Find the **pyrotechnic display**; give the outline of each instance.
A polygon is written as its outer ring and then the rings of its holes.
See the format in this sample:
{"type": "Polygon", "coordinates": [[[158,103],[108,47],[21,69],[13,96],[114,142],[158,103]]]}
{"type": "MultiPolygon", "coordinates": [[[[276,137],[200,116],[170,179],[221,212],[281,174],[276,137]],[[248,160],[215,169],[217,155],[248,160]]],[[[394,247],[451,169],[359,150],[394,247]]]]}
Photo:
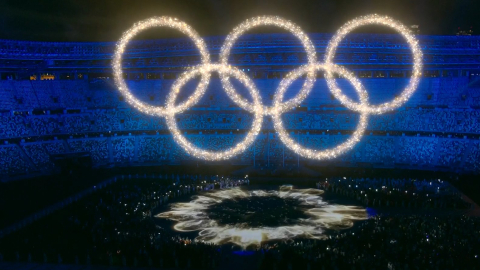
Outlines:
{"type": "Polygon", "coordinates": [[[114,79],[119,90],[130,105],[146,114],[166,118],[168,127],[172,134],[174,139],[186,152],[195,157],[206,160],[225,160],[244,152],[255,140],[261,129],[263,116],[271,116],[274,121],[274,126],[282,142],[290,149],[301,156],[310,159],[322,160],[335,158],[353,148],[355,144],[359,142],[367,126],[367,119],[369,115],[379,115],[393,110],[407,102],[417,88],[422,74],[422,53],[418,42],[409,29],[400,23],[389,17],[375,14],[358,18],[347,22],[333,37],[328,46],[324,63],[318,62],[313,44],[306,34],[298,26],[291,22],[278,17],[263,16],[250,19],[239,25],[227,36],[224,44],[221,49],[219,64],[211,63],[209,54],[205,42],[194,29],[182,21],[169,17],[156,17],[139,22],[125,32],[116,47],[113,62],[114,79]],[[392,101],[377,105],[370,105],[368,101],[368,94],[360,81],[350,72],[343,67],[338,66],[333,63],[336,49],[341,43],[342,39],[351,31],[359,27],[372,24],[376,24],[392,28],[400,33],[406,40],[412,52],[414,64],[410,81],[404,91],[392,101]],[[153,27],[166,27],[176,29],[185,34],[192,39],[200,52],[202,63],[193,69],[182,74],[174,83],[167,99],[166,107],[148,105],[136,98],[129,89],[122,76],[122,57],[130,40],[136,35],[143,31],[153,27]],[[269,107],[262,104],[260,93],[251,79],[238,69],[228,64],[228,60],[232,46],[241,35],[252,28],[266,25],[279,27],[293,34],[303,45],[307,54],[308,64],[289,73],[280,83],[279,89],[275,93],[273,106],[269,107]],[[325,71],[327,83],[330,91],[344,106],[361,114],[357,128],[350,139],[332,149],[322,150],[308,149],[294,142],[283,128],[281,114],[293,109],[306,99],[312,88],[318,71],[325,71]],[[253,125],[244,140],[233,147],[223,151],[211,151],[198,148],[183,136],[177,126],[176,115],[194,106],[206,92],[212,72],[216,72],[220,75],[222,84],[229,98],[239,107],[253,114],[255,118],[253,125]],[[190,80],[197,75],[201,75],[201,80],[191,97],[179,105],[174,105],[181,88],[190,80]],[[335,82],[333,73],[347,79],[352,85],[360,98],[360,103],[356,103],[342,93],[335,82]],[[283,96],[289,85],[303,74],[307,74],[305,82],[298,94],[293,98],[287,101],[283,101],[283,96]],[[238,94],[229,80],[230,76],[238,79],[248,90],[253,99],[253,104],[249,102],[238,94]]]}
{"type": "Polygon", "coordinates": [[[263,242],[275,240],[286,240],[298,238],[309,239],[324,239],[328,237],[324,231],[328,229],[346,229],[352,227],[354,221],[364,220],[368,217],[365,209],[357,206],[330,204],[322,199],[323,190],[307,188],[303,189],[297,189],[289,185],[285,185],[276,190],[243,190],[239,187],[205,193],[194,197],[190,202],[171,203],[171,210],[156,215],[157,218],[171,219],[175,221],[174,229],[181,232],[198,231],[197,241],[203,241],[218,244],[234,244],[245,248],[252,245],[258,246],[263,242]]]}

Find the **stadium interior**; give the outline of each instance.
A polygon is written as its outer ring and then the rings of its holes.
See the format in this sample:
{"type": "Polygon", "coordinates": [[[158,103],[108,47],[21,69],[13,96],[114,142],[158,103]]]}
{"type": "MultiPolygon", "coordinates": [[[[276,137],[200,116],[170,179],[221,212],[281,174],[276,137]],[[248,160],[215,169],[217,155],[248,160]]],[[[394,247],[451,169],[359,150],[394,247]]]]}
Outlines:
{"type": "MultiPolygon", "coordinates": [[[[279,269],[480,269],[480,184],[480,36],[417,35],[423,55],[423,70],[418,88],[409,100],[398,109],[381,115],[370,115],[364,137],[349,151],[330,160],[312,160],[298,155],[281,141],[270,117],[265,117],[256,141],[240,154],[223,161],[206,161],[189,154],[174,140],[164,118],[148,115],[130,105],[119,91],[113,77],[112,62],[116,42],[57,42],[0,40],[0,269],[279,269]]],[[[354,33],[348,35],[337,49],[334,62],[352,72],[366,88],[370,104],[382,104],[398,97],[412,77],[413,58],[410,48],[401,35],[386,33],[354,33]]],[[[151,106],[164,106],[173,84],[180,76],[201,63],[199,50],[187,37],[130,41],[123,57],[123,78],[134,96],[151,106]]],[[[197,147],[214,151],[226,150],[243,140],[253,125],[253,115],[239,107],[225,92],[218,73],[213,72],[205,95],[190,109],[174,116],[184,137],[197,147]]],[[[293,70],[308,62],[305,49],[292,34],[248,33],[234,43],[228,63],[245,73],[259,89],[263,104],[270,106],[281,82],[293,70]]],[[[355,132],[361,115],[350,110],[331,94],[323,72],[317,72],[313,90],[300,105],[282,115],[284,127],[295,142],[312,149],[327,149],[343,143],[355,132]]],[[[319,59],[323,59],[332,34],[309,34],[319,59]]],[[[217,61],[226,36],[204,37],[212,61],[217,61]]],[[[190,98],[200,80],[198,75],[182,88],[177,103],[190,98]]],[[[346,78],[336,77],[339,87],[353,100],[360,99],[346,78]]],[[[283,100],[294,97],[307,79],[303,75],[289,87],[283,100]]],[[[252,98],[238,80],[230,79],[238,92],[248,100],[252,98]]]]}

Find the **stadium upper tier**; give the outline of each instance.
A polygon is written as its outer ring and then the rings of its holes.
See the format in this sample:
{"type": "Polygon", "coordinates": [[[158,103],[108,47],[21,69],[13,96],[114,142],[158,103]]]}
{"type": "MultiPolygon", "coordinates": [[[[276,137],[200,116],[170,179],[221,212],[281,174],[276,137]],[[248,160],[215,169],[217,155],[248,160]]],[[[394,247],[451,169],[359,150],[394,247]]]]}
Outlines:
{"type": "MultiPolygon", "coordinates": [[[[5,143],[0,146],[0,176],[48,172],[53,168],[49,155],[73,152],[90,152],[96,166],[174,163],[194,160],[174,143],[163,118],[151,117],[131,108],[116,89],[112,78],[111,59],[115,43],[55,43],[12,41],[0,41],[0,137],[5,143]]],[[[338,165],[353,166],[364,163],[374,166],[389,167],[395,166],[473,172],[480,172],[480,37],[432,36],[418,36],[424,55],[423,77],[417,90],[407,103],[394,112],[369,118],[366,137],[351,151],[334,161],[338,165]]],[[[335,63],[345,66],[359,77],[369,95],[369,102],[377,104],[393,100],[408,83],[412,66],[412,57],[406,42],[396,35],[353,34],[348,36],[337,51],[335,63]]],[[[135,41],[129,44],[123,65],[126,81],[135,96],[149,104],[163,106],[172,84],[181,73],[199,63],[199,52],[187,38],[149,41],[135,41]]],[[[214,75],[205,94],[198,104],[186,112],[177,115],[178,125],[196,145],[208,149],[223,149],[242,139],[252,124],[252,116],[233,103],[225,93],[218,77],[214,75]]],[[[282,78],[297,66],[306,63],[304,51],[299,42],[288,34],[262,35],[243,36],[236,44],[229,61],[249,75],[261,93],[263,104],[269,105],[282,78]]],[[[319,73],[312,92],[299,107],[283,115],[285,126],[304,145],[319,149],[331,147],[345,140],[357,126],[359,114],[346,109],[331,94],[327,87],[323,74],[319,73]]],[[[278,140],[269,117],[265,117],[262,132],[254,145],[241,155],[233,159],[232,163],[268,166],[293,166],[305,161],[293,154],[278,140]]],[[[310,36],[316,47],[318,60],[322,60],[330,35],[315,34],[310,36]]],[[[217,61],[224,37],[205,38],[213,61],[217,61]]],[[[354,99],[358,99],[348,82],[340,78],[336,80],[342,90],[354,99]]],[[[294,96],[301,87],[304,79],[298,79],[287,92],[284,101],[294,96]]],[[[193,80],[184,87],[179,100],[189,97],[198,81],[193,80]]],[[[247,92],[238,84],[237,89],[249,99],[247,92]]]]}
{"type": "MultiPolygon", "coordinates": [[[[21,111],[71,109],[101,109],[130,108],[111,79],[90,81],[86,80],[58,80],[51,81],[17,80],[0,80],[0,111],[21,111]]],[[[480,76],[470,76],[468,77],[453,77],[423,78],[417,90],[403,107],[447,107],[464,109],[480,107],[480,76]]],[[[174,80],[170,79],[148,80],[128,80],[127,84],[134,95],[141,100],[152,105],[164,106],[166,97],[174,80]]],[[[396,97],[408,83],[408,78],[363,78],[362,82],[368,92],[370,104],[378,104],[388,101],[396,97]]],[[[207,91],[200,102],[191,110],[217,109],[234,110],[239,108],[225,93],[219,79],[212,78],[207,91]]],[[[341,106],[340,102],[332,96],[327,86],[325,79],[319,77],[308,97],[301,106],[312,109],[327,106],[341,106]]],[[[261,94],[264,104],[270,104],[281,79],[253,79],[261,94]]],[[[291,98],[296,94],[303,84],[303,78],[293,83],[285,95],[284,100],[291,98]]],[[[338,84],[346,94],[356,100],[356,95],[348,82],[343,79],[337,79],[338,84]]],[[[185,87],[179,100],[190,95],[195,88],[194,81],[185,87]]],[[[239,85],[238,90],[242,92],[243,88],[239,85]]],[[[249,98],[247,92],[244,97],[249,98]]]]}
{"type": "MultiPolygon", "coordinates": [[[[29,68],[29,72],[56,71],[60,74],[66,72],[82,73],[101,72],[111,73],[111,61],[116,42],[73,43],[37,42],[0,40],[0,68],[5,71],[12,70],[21,73],[18,68],[29,68]]],[[[394,72],[389,76],[400,76],[397,71],[408,71],[412,60],[411,52],[405,40],[400,35],[374,34],[349,34],[339,45],[335,59],[336,63],[356,68],[383,71],[390,69],[394,72]]],[[[234,45],[229,62],[234,65],[255,67],[267,70],[290,71],[288,67],[306,63],[305,51],[300,42],[289,34],[254,34],[242,36],[234,45]]],[[[198,50],[189,38],[167,39],[130,42],[124,56],[124,67],[126,71],[145,71],[163,69],[167,72],[174,72],[199,63],[200,58],[198,50]]],[[[417,36],[424,56],[425,71],[434,71],[448,69],[469,71],[469,69],[479,70],[480,54],[480,36],[417,36]]],[[[328,34],[311,34],[310,37],[316,49],[318,59],[323,60],[326,47],[332,36],[328,34]]],[[[211,55],[215,61],[226,37],[209,37],[204,39],[211,55]]],[[[438,74],[425,72],[426,76],[442,76],[442,73],[438,74]]]]}

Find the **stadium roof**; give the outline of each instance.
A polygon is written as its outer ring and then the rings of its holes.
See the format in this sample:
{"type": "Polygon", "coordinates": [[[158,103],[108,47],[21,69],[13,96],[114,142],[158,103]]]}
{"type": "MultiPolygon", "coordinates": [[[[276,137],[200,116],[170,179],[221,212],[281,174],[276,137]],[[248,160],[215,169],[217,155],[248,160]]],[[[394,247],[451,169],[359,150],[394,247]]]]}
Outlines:
{"type": "MultiPolygon", "coordinates": [[[[0,2],[0,39],[43,41],[116,41],[124,30],[130,27],[134,22],[153,16],[174,16],[192,25],[201,36],[226,35],[238,24],[248,18],[260,15],[277,15],[292,20],[309,33],[331,33],[348,20],[358,16],[374,13],[392,16],[407,25],[420,25],[421,34],[455,34],[458,28],[466,29],[472,27],[475,34],[480,28],[480,22],[477,18],[480,10],[480,0],[344,0],[326,1],[304,0],[207,0],[203,1],[195,0],[144,0],[140,1],[112,0],[101,1],[95,0],[69,1],[5,0],[0,2]]],[[[143,38],[167,38],[180,36],[174,31],[152,31],[143,38]]]]}

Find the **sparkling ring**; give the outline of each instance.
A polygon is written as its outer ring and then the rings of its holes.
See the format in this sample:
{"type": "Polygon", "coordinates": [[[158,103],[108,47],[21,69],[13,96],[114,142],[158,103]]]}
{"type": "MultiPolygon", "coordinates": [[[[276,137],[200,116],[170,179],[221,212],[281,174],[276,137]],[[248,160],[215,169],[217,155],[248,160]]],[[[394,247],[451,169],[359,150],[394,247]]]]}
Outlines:
{"type": "MultiPolygon", "coordinates": [[[[126,31],[122,36],[116,47],[113,62],[114,79],[117,87],[128,103],[137,109],[147,114],[158,116],[162,116],[166,115],[166,110],[162,107],[149,105],[139,100],[132,95],[122,76],[122,56],[129,41],[137,34],[142,31],[152,27],[168,27],[176,29],[187,35],[192,39],[199,50],[201,55],[202,65],[208,65],[210,62],[210,57],[205,42],[201,39],[196,31],[185,23],[170,17],[155,17],[136,23],[133,27],[126,31]]],[[[202,73],[202,78],[193,95],[194,99],[189,99],[178,108],[187,107],[196,102],[196,99],[201,97],[200,93],[204,92],[209,83],[210,75],[209,73],[202,73]]],[[[172,110],[176,111],[178,109],[174,108],[172,110]]]]}
{"type": "MultiPolygon", "coordinates": [[[[281,114],[282,110],[273,110],[271,115],[274,123],[274,127],[278,134],[281,141],[290,149],[300,155],[307,158],[320,160],[325,159],[334,158],[350,149],[359,141],[367,126],[368,113],[363,111],[361,113],[360,119],[357,128],[351,137],[345,142],[332,149],[322,151],[309,149],[303,147],[290,138],[283,126],[283,122],[281,120],[281,114]]],[[[321,69],[341,75],[349,81],[359,95],[361,104],[364,105],[368,104],[368,95],[360,81],[351,73],[341,67],[329,65],[317,64],[315,67],[315,71],[321,69]]],[[[305,65],[295,70],[281,82],[279,88],[274,97],[274,108],[282,106],[280,103],[284,94],[293,81],[311,70],[311,66],[305,65]]]]}
{"type": "Polygon", "coordinates": [[[339,90],[332,75],[332,73],[327,70],[325,76],[328,86],[335,98],[339,99],[343,105],[352,110],[359,112],[367,112],[371,114],[381,114],[396,109],[408,101],[408,100],[417,88],[421,77],[422,61],[422,54],[417,40],[407,27],[396,21],[386,16],[380,16],[375,14],[356,19],[348,22],[340,28],[328,44],[325,59],[325,64],[331,64],[336,51],[342,39],[350,32],[356,28],[364,25],[377,24],[391,27],[399,32],[407,41],[413,53],[413,70],[411,80],[403,92],[391,102],[387,102],[379,105],[371,106],[372,105],[364,106],[360,105],[352,101],[339,90]]]}
{"type": "MultiPolygon", "coordinates": [[[[221,49],[220,56],[220,63],[224,65],[228,65],[228,59],[232,47],[237,39],[245,32],[254,27],[270,25],[276,26],[284,29],[290,32],[297,37],[305,48],[309,66],[314,66],[317,60],[314,46],[306,34],[297,26],[291,22],[277,17],[263,16],[265,17],[258,17],[247,20],[238,26],[228,35],[224,44],[221,49]]],[[[300,104],[305,99],[309,92],[313,87],[315,79],[315,73],[313,69],[308,71],[306,81],[297,95],[285,104],[288,108],[292,108],[300,104]]],[[[225,89],[234,89],[227,76],[221,76],[221,81],[225,89]]],[[[240,107],[248,111],[253,112],[251,109],[251,105],[240,97],[238,97],[240,107]]]]}

